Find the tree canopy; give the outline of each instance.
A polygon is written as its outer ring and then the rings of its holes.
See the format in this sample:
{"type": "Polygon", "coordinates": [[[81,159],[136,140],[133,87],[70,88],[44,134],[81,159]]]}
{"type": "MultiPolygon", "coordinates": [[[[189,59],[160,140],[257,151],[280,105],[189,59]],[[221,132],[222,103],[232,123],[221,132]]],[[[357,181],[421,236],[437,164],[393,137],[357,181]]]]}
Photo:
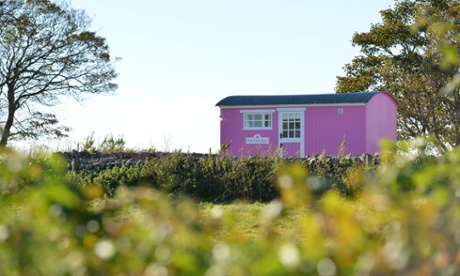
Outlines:
{"type": "Polygon", "coordinates": [[[47,0],[9,0],[0,2],[0,130],[1,136],[0,145],[6,145],[8,140],[31,139],[36,139],[42,136],[59,137],[66,136],[70,128],[60,124],[55,114],[51,113],[49,107],[58,105],[63,96],[69,96],[79,101],[85,100],[84,94],[111,94],[117,89],[117,85],[113,82],[117,75],[114,66],[115,61],[111,58],[106,40],[90,30],[91,19],[81,10],[72,9],[66,1],[59,2],[47,0]]]}
{"type": "Polygon", "coordinates": [[[359,46],[361,54],[355,57],[352,62],[344,66],[345,76],[337,77],[336,91],[340,93],[354,91],[384,91],[390,93],[399,104],[398,113],[398,132],[399,138],[408,139],[420,136],[431,136],[434,140],[438,150],[443,151],[460,144],[460,94],[459,77],[460,61],[459,57],[460,47],[460,5],[458,1],[448,0],[396,0],[394,7],[380,11],[382,23],[372,24],[369,32],[355,33],[352,40],[353,46],[359,46]]]}

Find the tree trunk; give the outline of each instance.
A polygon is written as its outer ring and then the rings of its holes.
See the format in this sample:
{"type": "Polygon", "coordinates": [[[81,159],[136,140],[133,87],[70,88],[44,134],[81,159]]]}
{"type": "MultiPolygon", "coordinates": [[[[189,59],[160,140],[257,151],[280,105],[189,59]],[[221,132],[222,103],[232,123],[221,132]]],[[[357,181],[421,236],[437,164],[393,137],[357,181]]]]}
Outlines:
{"type": "Polygon", "coordinates": [[[7,145],[7,142],[10,135],[10,131],[12,124],[13,120],[13,116],[9,114],[11,113],[9,111],[7,122],[6,120],[5,126],[3,130],[2,135],[0,142],[0,147],[3,147],[7,145]]]}
{"type": "Polygon", "coordinates": [[[456,90],[452,91],[453,95],[454,103],[454,118],[453,118],[455,134],[455,145],[453,145],[454,147],[460,145],[460,101],[459,92],[457,88],[456,90]]]}
{"type": "Polygon", "coordinates": [[[14,98],[14,88],[10,85],[8,89],[8,116],[4,126],[0,142],[0,147],[3,147],[7,145],[8,140],[10,136],[11,127],[12,127],[14,120],[14,116],[16,109],[14,98]]]}

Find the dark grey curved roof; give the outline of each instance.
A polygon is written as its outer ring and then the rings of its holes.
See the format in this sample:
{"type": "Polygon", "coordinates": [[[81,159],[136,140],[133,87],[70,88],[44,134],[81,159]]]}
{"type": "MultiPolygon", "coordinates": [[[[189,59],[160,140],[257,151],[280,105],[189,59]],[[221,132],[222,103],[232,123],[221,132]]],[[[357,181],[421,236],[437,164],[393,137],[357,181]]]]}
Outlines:
{"type": "Polygon", "coordinates": [[[322,104],[344,104],[367,103],[375,95],[380,92],[354,92],[352,93],[320,94],[304,95],[257,95],[235,96],[230,96],[223,99],[215,105],[221,107],[240,106],[260,106],[283,105],[299,105],[322,104]]]}

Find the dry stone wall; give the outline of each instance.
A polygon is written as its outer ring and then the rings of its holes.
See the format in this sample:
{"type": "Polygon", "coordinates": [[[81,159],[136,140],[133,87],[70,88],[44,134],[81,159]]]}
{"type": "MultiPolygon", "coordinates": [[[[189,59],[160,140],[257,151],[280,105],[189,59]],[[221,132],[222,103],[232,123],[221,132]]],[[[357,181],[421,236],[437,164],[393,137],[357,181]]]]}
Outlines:
{"type": "MultiPolygon", "coordinates": [[[[59,152],[66,160],[68,169],[72,171],[95,171],[109,169],[114,167],[143,165],[148,160],[152,158],[161,158],[169,155],[172,153],[156,152],[133,152],[107,153],[96,152],[92,153],[87,151],[74,151],[70,152],[59,152]]],[[[353,166],[351,165],[358,163],[372,166],[380,163],[380,156],[378,155],[362,154],[364,155],[355,155],[335,156],[319,155],[307,156],[304,158],[297,158],[295,159],[311,167],[318,163],[328,163],[331,167],[336,164],[353,166]]],[[[207,154],[195,153],[181,153],[193,156],[197,161],[201,158],[208,155],[207,154]]],[[[294,160],[293,157],[287,160],[294,160]]]]}
{"type": "MultiPolygon", "coordinates": [[[[97,152],[91,153],[87,151],[74,151],[70,152],[59,152],[66,160],[68,169],[72,171],[94,171],[108,169],[115,167],[120,167],[124,166],[128,167],[132,166],[143,165],[148,159],[155,158],[160,158],[170,154],[171,153],[155,152],[131,152],[109,153],[105,153],[97,152]]],[[[202,157],[205,154],[192,153],[197,159],[202,157]]]]}

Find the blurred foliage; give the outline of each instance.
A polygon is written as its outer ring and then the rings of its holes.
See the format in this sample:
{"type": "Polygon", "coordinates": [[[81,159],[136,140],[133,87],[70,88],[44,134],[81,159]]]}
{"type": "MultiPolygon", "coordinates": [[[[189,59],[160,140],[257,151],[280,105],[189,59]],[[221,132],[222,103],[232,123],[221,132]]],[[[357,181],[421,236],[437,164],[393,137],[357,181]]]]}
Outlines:
{"type": "Polygon", "coordinates": [[[395,0],[393,6],[380,11],[381,21],[370,25],[369,31],[355,33],[352,38],[352,45],[359,49],[360,54],[354,57],[352,61],[344,66],[345,75],[337,78],[336,89],[337,93],[377,91],[383,91],[392,95],[398,104],[398,135],[400,139],[413,139],[419,136],[429,135],[433,137],[432,144],[440,151],[446,151],[460,144],[460,124],[458,119],[460,114],[460,73],[460,5],[458,0],[395,0]]]}
{"type": "MultiPolygon", "coordinates": [[[[363,186],[350,198],[336,189],[331,189],[319,195],[311,191],[321,179],[310,175],[303,164],[294,161],[279,165],[275,179],[279,197],[266,204],[256,203],[258,214],[245,213],[247,204],[236,204],[234,208],[227,208],[209,203],[198,204],[184,196],[174,199],[152,187],[125,185],[117,190],[112,198],[107,198],[101,185],[77,185],[64,170],[64,161],[55,156],[43,156],[30,159],[7,151],[0,153],[0,275],[300,275],[458,275],[460,269],[460,148],[438,157],[415,153],[412,147],[402,144],[397,155],[395,145],[388,144],[381,165],[370,174],[361,174],[359,170],[350,172],[348,183],[363,186]]],[[[187,159],[178,159],[168,164],[173,168],[187,159]]],[[[252,160],[245,160],[249,169],[252,160]]],[[[219,162],[231,162],[223,157],[219,162]]]]}

